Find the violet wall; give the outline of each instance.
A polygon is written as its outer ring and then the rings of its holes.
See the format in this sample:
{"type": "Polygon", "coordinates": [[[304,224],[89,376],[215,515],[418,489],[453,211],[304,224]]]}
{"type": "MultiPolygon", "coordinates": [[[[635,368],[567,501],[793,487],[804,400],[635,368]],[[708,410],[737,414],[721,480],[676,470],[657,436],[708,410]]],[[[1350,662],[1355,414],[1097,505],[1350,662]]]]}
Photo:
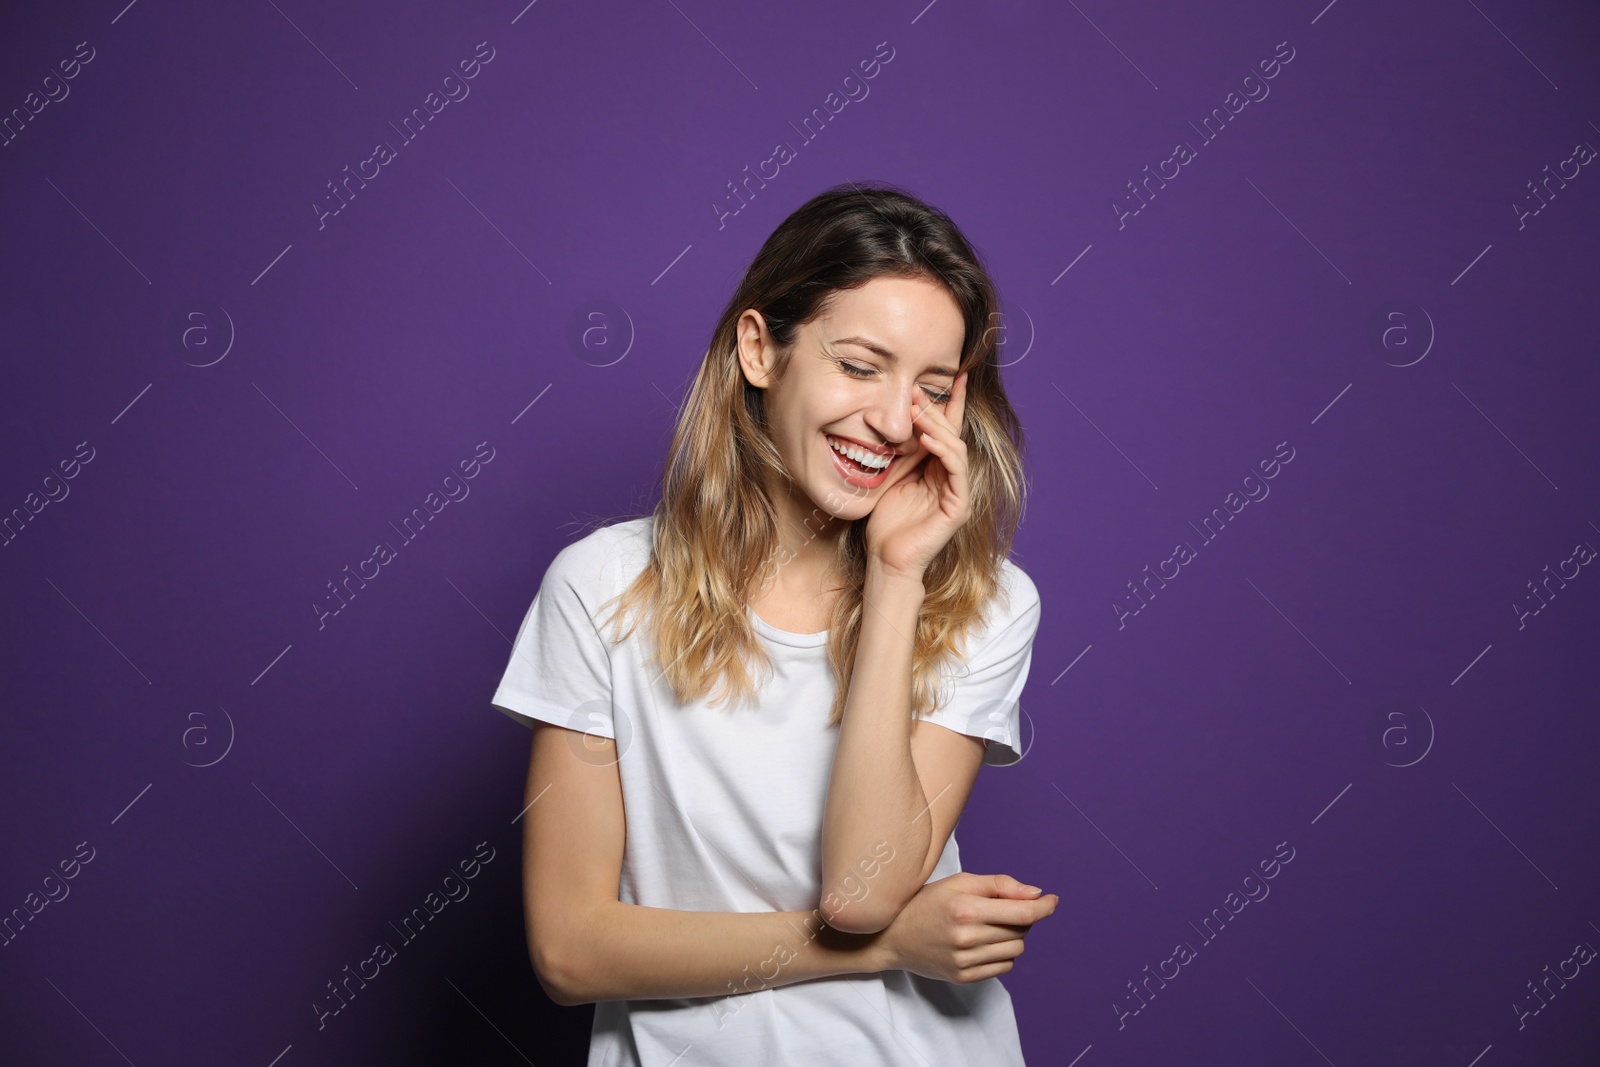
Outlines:
{"type": "Polygon", "coordinates": [[[1004,297],[1006,382],[1028,432],[1031,497],[1015,552],[1046,606],[1024,702],[1030,749],[1018,766],[985,771],[958,834],[968,870],[1010,872],[1063,896],[1008,977],[1030,1064],[1578,1065],[1600,1056],[1599,740],[1600,502],[1595,248],[1600,234],[1600,19],[1592,5],[1484,0],[1126,5],[1092,2],[727,3],[183,4],[114,1],[9,12],[0,39],[0,352],[0,566],[5,645],[0,914],[0,1060],[29,1064],[582,1064],[592,1008],[555,1008],[537,988],[522,941],[517,816],[530,735],[487,703],[546,563],[587,521],[647,511],[675,409],[727,294],[767,233],[807,197],[842,180],[891,180],[950,212],[986,256],[1004,297]],[[337,1015],[327,989],[381,942],[398,951],[337,1015]],[[392,927],[434,892],[452,898],[413,941],[392,927]],[[341,602],[328,586],[361,567],[373,578],[341,602]]]}

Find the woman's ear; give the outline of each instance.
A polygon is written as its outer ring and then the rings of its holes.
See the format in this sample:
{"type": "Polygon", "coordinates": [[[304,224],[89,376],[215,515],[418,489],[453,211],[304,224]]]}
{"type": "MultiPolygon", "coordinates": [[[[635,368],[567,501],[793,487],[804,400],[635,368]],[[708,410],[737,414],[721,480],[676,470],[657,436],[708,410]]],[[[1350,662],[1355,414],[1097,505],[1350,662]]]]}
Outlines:
{"type": "Polygon", "coordinates": [[[754,309],[746,309],[736,322],[735,333],[736,354],[746,380],[755,387],[765,390],[773,384],[775,359],[777,354],[777,345],[768,330],[763,316],[754,309]]]}

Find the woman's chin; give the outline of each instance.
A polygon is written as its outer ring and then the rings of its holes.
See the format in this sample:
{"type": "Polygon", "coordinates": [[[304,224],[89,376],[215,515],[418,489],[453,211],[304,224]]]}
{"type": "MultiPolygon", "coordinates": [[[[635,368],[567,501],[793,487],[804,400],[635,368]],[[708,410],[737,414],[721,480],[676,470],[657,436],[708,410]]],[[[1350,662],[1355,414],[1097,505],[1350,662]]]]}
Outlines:
{"type": "Polygon", "coordinates": [[[810,508],[809,522],[814,526],[825,517],[836,522],[846,523],[858,520],[870,514],[876,503],[876,493],[861,495],[859,490],[849,495],[840,491],[837,486],[808,484],[804,488],[805,498],[810,508]]]}

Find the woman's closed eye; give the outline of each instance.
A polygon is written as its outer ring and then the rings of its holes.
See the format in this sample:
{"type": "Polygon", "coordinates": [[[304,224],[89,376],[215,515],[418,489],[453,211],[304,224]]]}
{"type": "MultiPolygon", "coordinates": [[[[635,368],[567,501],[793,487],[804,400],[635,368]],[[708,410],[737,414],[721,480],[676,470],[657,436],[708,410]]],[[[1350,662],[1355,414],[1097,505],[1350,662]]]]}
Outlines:
{"type": "MultiPolygon", "coordinates": [[[[875,372],[873,368],[860,366],[844,360],[838,360],[840,367],[851,376],[863,378],[872,376],[875,372]]],[[[950,393],[926,386],[922,387],[932,401],[939,404],[946,404],[950,398],[950,393]]]]}

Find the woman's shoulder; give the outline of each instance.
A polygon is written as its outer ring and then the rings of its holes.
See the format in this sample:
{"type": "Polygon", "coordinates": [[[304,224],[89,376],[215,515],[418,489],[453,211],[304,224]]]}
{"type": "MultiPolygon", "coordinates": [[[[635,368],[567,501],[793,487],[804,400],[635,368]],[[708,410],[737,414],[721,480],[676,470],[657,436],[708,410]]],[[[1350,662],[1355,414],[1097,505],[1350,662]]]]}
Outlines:
{"type": "Polygon", "coordinates": [[[620,549],[632,549],[642,544],[648,549],[654,516],[646,515],[616,521],[594,527],[586,534],[569,543],[562,551],[579,555],[614,552],[620,549]]]}
{"type": "Polygon", "coordinates": [[[1001,572],[1001,584],[1008,601],[1008,614],[1014,616],[1025,614],[1040,604],[1041,598],[1038,588],[1028,573],[1012,559],[1008,557],[1002,561],[1001,572]]]}
{"type": "Polygon", "coordinates": [[[1030,640],[1037,630],[1041,615],[1041,598],[1035,583],[1022,567],[1008,557],[1002,560],[998,582],[978,617],[969,624],[967,648],[988,649],[1008,645],[1020,640],[1030,640]]]}
{"type": "Polygon", "coordinates": [[[547,570],[547,578],[554,577],[579,585],[594,587],[630,580],[647,563],[651,546],[651,515],[620,521],[597,527],[566,545],[556,553],[547,570]]]}

